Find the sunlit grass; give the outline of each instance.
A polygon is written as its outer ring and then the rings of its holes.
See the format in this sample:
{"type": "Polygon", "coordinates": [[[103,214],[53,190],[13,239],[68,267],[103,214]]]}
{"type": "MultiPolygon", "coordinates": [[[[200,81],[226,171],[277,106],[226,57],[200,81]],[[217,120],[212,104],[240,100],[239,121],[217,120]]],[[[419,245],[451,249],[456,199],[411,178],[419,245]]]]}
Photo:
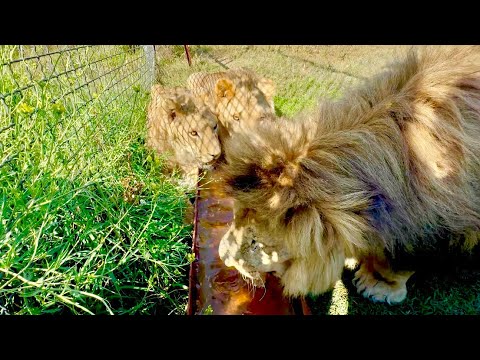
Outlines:
{"type": "Polygon", "coordinates": [[[354,272],[350,270],[345,271],[341,280],[346,290],[346,296],[338,296],[338,290],[335,289],[319,296],[309,297],[308,301],[313,314],[324,315],[332,314],[332,309],[336,314],[340,304],[348,304],[348,315],[480,315],[480,271],[473,269],[450,269],[446,270],[434,269],[417,273],[407,282],[407,297],[402,303],[393,305],[382,303],[374,303],[357,293],[356,289],[352,283],[354,272]]]}
{"type": "Polygon", "coordinates": [[[336,283],[332,292],[331,303],[329,307],[328,314],[331,315],[348,315],[348,290],[340,279],[336,283]]]}
{"type": "MultiPolygon", "coordinates": [[[[144,70],[139,53],[126,53],[119,47],[101,47],[85,48],[34,60],[4,65],[19,55],[19,47],[1,47],[0,52],[0,92],[5,99],[0,104],[0,140],[2,149],[0,163],[0,312],[11,314],[73,313],[78,314],[138,314],[183,313],[186,302],[189,241],[192,228],[183,224],[186,199],[185,192],[161,173],[161,160],[145,149],[145,109],[149,94],[142,86],[144,70]],[[69,71],[77,67],[81,70],[69,71]]],[[[23,49],[37,54],[45,48],[23,49]]]]}

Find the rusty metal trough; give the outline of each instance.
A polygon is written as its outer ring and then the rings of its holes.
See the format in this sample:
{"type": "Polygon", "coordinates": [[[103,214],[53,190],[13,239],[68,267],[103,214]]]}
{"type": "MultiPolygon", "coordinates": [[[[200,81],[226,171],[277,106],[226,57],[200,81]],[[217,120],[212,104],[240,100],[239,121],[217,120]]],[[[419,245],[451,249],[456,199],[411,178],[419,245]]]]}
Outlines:
{"type": "Polygon", "coordinates": [[[227,196],[219,184],[217,172],[207,172],[198,185],[195,204],[195,216],[192,249],[195,255],[195,260],[191,263],[189,285],[189,299],[187,311],[189,315],[211,314],[220,315],[224,314],[235,315],[294,315],[311,314],[304,299],[290,301],[282,296],[282,288],[277,278],[267,273],[266,288],[252,288],[235,269],[225,267],[218,255],[219,242],[228,229],[233,219],[233,200],[227,196]]]}

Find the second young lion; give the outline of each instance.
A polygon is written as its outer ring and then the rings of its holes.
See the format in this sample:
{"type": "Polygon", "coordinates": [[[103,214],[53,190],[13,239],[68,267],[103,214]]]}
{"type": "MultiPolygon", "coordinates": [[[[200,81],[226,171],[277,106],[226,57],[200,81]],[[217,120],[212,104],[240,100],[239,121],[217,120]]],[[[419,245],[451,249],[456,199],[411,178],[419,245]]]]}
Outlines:
{"type": "Polygon", "coordinates": [[[148,107],[147,118],[147,136],[146,145],[154,150],[160,155],[169,154],[166,165],[171,169],[178,168],[186,175],[188,184],[193,187],[195,186],[199,168],[206,168],[210,166],[217,160],[221,153],[221,148],[217,133],[217,120],[215,116],[199,97],[194,96],[186,89],[177,87],[170,89],[164,88],[159,85],[153,85],[151,92],[151,100],[148,107]]]}
{"type": "Polygon", "coordinates": [[[192,74],[187,81],[187,87],[196,95],[202,97],[216,115],[222,126],[225,131],[221,132],[221,137],[227,137],[246,128],[254,126],[268,115],[275,113],[273,99],[275,92],[275,86],[272,80],[266,78],[260,77],[252,71],[244,68],[238,68],[222,72],[208,73],[200,72],[192,74]]]}

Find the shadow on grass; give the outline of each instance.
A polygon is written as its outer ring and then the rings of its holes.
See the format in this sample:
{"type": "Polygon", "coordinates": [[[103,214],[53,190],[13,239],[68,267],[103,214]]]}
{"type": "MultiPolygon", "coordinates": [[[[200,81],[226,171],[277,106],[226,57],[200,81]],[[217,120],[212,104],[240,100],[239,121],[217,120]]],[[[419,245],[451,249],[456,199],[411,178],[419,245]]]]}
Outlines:
{"type": "Polygon", "coordinates": [[[330,64],[328,66],[324,66],[307,59],[301,58],[303,57],[287,54],[282,51],[278,51],[279,54],[285,57],[292,59],[309,64],[310,66],[318,68],[328,72],[335,73],[339,74],[358,79],[365,79],[365,77],[354,74],[350,72],[339,70],[330,64]]]}
{"type": "Polygon", "coordinates": [[[338,296],[338,290],[330,291],[319,296],[312,296],[307,299],[313,314],[320,315],[332,314],[337,315],[476,315],[480,314],[480,264],[475,265],[458,267],[450,269],[438,269],[430,271],[423,270],[415,273],[407,283],[408,296],[401,304],[391,305],[383,303],[374,303],[358,294],[352,282],[355,271],[345,270],[342,277],[342,281],[345,291],[338,296]]]}

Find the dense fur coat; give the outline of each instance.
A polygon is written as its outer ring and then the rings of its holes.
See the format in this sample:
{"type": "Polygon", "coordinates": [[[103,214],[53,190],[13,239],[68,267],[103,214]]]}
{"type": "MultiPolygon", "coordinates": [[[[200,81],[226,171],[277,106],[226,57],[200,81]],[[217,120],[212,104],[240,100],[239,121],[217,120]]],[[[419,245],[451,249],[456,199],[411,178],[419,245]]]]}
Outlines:
{"type": "Polygon", "coordinates": [[[412,50],[406,58],[391,65],[387,70],[345,95],[340,101],[322,101],[315,110],[292,119],[279,119],[275,122],[264,122],[249,134],[241,134],[224,145],[227,163],[223,169],[224,182],[235,201],[235,220],[220,244],[220,255],[227,265],[235,266],[247,277],[258,278],[258,268],[244,259],[245,252],[256,253],[259,243],[272,250],[259,262],[275,264],[275,270],[281,278],[286,295],[318,294],[329,290],[340,277],[346,257],[355,257],[362,264],[356,275],[357,290],[376,301],[399,302],[406,297],[406,282],[414,269],[391,268],[398,252],[414,254],[421,249],[435,249],[438,240],[446,234],[452,239],[460,239],[460,246],[467,251],[477,243],[476,233],[480,230],[480,52],[478,47],[439,48],[431,47],[412,50]]]}

